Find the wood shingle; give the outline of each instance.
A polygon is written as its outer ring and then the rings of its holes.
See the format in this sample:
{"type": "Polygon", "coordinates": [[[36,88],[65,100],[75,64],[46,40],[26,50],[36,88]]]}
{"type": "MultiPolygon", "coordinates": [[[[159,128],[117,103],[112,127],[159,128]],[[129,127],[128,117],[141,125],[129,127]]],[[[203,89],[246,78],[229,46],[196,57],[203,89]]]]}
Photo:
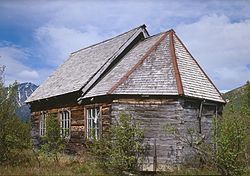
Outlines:
{"type": "Polygon", "coordinates": [[[132,36],[138,33],[137,31],[142,31],[140,30],[146,26],[142,26],[138,27],[115,37],[102,42],[82,49],[71,54],[69,58],[51,74],[45,82],[40,85],[32,95],[28,98],[26,102],[30,102],[38,100],[45,99],[73,92],[78,91],[88,83],[102,67],[108,61],[119,52],[123,45],[127,45],[126,44],[132,36]]]}
{"type": "Polygon", "coordinates": [[[82,96],[78,98],[78,101],[97,96],[101,96],[113,94],[120,95],[167,95],[184,96],[221,102],[225,103],[219,92],[211,81],[177,36],[173,30],[161,33],[150,37],[147,32],[144,26],[140,26],[116,37],[78,51],[71,54],[69,59],[56,70],[29,98],[26,102],[30,102],[78,91],[82,90],[82,96]]]}

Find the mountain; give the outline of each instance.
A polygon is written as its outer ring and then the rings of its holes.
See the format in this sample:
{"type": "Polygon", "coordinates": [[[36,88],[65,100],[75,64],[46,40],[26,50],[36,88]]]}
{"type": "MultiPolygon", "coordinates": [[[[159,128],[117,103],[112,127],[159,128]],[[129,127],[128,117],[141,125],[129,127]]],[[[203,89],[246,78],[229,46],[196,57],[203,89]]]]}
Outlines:
{"type": "Polygon", "coordinates": [[[25,104],[26,99],[35,91],[38,86],[32,83],[22,83],[18,85],[17,99],[17,103],[19,107],[16,112],[17,116],[20,117],[23,121],[27,121],[30,115],[30,109],[29,105],[25,104]]]}
{"type": "Polygon", "coordinates": [[[234,89],[223,94],[222,95],[224,99],[228,102],[226,107],[230,106],[231,105],[237,108],[241,107],[244,103],[246,103],[248,97],[247,92],[247,87],[249,83],[247,82],[246,84],[240,87],[234,89]]]}

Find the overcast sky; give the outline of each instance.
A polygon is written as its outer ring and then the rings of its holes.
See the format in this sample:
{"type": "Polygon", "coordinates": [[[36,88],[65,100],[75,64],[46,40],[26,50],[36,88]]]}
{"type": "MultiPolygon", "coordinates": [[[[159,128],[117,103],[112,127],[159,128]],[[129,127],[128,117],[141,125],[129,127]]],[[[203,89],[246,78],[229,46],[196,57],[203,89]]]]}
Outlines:
{"type": "Polygon", "coordinates": [[[215,1],[176,1],[158,0],[146,1],[132,1],[127,0],[123,1],[81,1],[73,0],[69,1],[29,0],[0,0],[0,64],[6,65],[6,83],[10,83],[16,80],[19,82],[32,82],[36,84],[41,84],[56,67],[61,64],[68,57],[71,52],[95,43],[109,38],[136,27],[142,24],[146,24],[148,32],[152,35],[172,28],[181,39],[215,84],[221,90],[229,90],[240,86],[250,79],[250,1],[232,0],[225,1],[221,0],[215,1]]]}

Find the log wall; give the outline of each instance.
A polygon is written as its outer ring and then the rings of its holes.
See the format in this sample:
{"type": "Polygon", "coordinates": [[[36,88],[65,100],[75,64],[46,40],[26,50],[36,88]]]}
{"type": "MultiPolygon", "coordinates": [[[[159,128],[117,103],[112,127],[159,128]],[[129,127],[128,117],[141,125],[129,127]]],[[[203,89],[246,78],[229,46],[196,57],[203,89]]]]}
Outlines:
{"type": "MultiPolygon", "coordinates": [[[[66,146],[66,152],[71,153],[80,153],[84,152],[86,148],[85,145],[86,138],[85,133],[86,120],[85,117],[85,109],[89,107],[98,106],[102,107],[101,108],[101,125],[103,129],[103,131],[107,130],[108,127],[110,123],[110,104],[95,104],[91,105],[85,105],[87,106],[82,105],[82,106],[78,105],[65,108],[59,108],[49,109],[45,110],[46,113],[51,114],[59,114],[57,113],[63,110],[69,110],[71,114],[71,118],[70,137],[67,141],[66,146]]],[[[39,133],[39,127],[40,115],[41,111],[36,111],[38,112],[32,112],[31,116],[32,132],[31,130],[33,142],[36,147],[39,147],[41,140],[39,133]]]]}

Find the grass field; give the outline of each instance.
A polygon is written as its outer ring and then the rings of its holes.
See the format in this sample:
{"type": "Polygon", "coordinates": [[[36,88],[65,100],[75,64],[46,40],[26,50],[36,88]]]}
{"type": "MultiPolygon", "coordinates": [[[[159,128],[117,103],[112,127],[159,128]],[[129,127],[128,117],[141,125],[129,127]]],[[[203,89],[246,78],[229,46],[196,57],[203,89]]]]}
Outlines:
{"type": "MultiPolygon", "coordinates": [[[[88,165],[84,164],[74,164],[70,166],[61,165],[63,166],[58,166],[54,165],[38,167],[28,167],[18,166],[14,167],[6,166],[7,167],[0,166],[0,175],[107,175],[109,174],[104,174],[100,169],[99,171],[96,167],[92,167],[88,165]]],[[[171,172],[160,172],[154,175],[160,176],[171,175],[218,175],[217,172],[214,172],[210,170],[206,170],[190,169],[190,170],[171,172]]],[[[148,173],[142,174],[142,173],[138,175],[153,175],[152,173],[148,173]]]]}
{"type": "MultiPolygon", "coordinates": [[[[99,168],[97,164],[91,160],[87,160],[82,157],[76,157],[64,155],[60,157],[59,163],[55,161],[45,157],[39,157],[40,165],[38,161],[35,157],[31,157],[29,162],[20,163],[15,166],[8,165],[0,166],[0,176],[5,175],[84,175],[111,175],[109,174],[105,174],[105,172],[99,168]]],[[[217,171],[211,168],[179,168],[181,169],[170,172],[158,172],[157,174],[149,173],[141,173],[135,175],[155,175],[159,176],[172,175],[220,175],[217,171]]],[[[250,175],[250,168],[245,175],[246,176],[250,175]]]]}

